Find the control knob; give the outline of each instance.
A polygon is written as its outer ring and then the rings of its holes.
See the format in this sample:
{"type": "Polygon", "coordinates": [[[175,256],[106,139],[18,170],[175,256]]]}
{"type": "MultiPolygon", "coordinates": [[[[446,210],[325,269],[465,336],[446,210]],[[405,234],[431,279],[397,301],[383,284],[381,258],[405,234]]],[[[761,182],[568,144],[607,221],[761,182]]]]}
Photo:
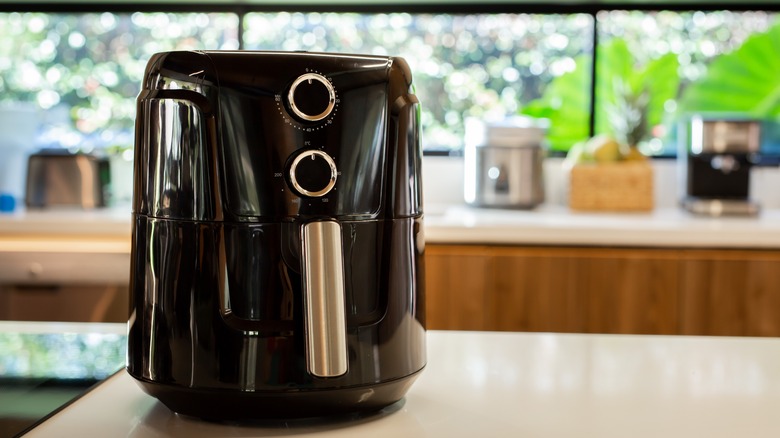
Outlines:
{"type": "Polygon", "coordinates": [[[304,121],[314,122],[322,120],[329,116],[334,108],[336,100],[335,91],[330,81],[322,75],[314,73],[307,73],[298,77],[292,84],[288,93],[288,100],[290,108],[295,115],[304,121]]]}
{"type": "Polygon", "coordinates": [[[313,197],[320,197],[325,195],[331,191],[336,183],[337,175],[337,170],[336,165],[332,158],[324,152],[319,150],[307,150],[296,157],[291,164],[289,174],[291,185],[298,192],[303,195],[313,197]]]}

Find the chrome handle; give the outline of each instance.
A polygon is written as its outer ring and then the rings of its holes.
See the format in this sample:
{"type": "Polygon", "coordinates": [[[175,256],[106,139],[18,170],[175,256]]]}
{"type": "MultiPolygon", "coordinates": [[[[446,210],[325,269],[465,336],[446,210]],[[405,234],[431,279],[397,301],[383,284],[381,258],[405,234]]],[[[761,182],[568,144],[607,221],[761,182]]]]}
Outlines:
{"type": "Polygon", "coordinates": [[[304,318],[306,342],[306,356],[308,372],[316,377],[335,377],[347,373],[348,357],[346,342],[346,324],[344,290],[342,242],[340,225],[333,221],[319,221],[305,224],[302,231],[303,244],[304,318]]]}

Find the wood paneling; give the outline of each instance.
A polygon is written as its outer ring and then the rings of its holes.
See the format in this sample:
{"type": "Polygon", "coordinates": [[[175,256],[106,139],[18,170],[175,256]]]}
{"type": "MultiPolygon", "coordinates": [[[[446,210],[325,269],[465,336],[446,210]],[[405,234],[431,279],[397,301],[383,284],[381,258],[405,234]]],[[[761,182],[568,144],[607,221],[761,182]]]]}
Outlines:
{"type": "Polygon", "coordinates": [[[127,322],[128,287],[118,286],[99,286],[84,284],[52,287],[32,285],[28,286],[0,286],[0,320],[43,321],[107,322],[127,322]]]}
{"type": "Polygon", "coordinates": [[[672,334],[678,332],[678,262],[673,251],[647,250],[599,250],[595,249],[580,257],[578,263],[582,288],[580,292],[586,298],[586,331],[592,333],[601,333],[672,334]]]}
{"type": "Polygon", "coordinates": [[[621,333],[672,333],[677,331],[677,265],[673,253],[649,250],[618,251],[599,249],[565,248],[541,248],[434,245],[427,248],[426,261],[429,328],[531,331],[621,333]]]}
{"type": "Polygon", "coordinates": [[[501,330],[602,333],[721,335],[780,336],[780,251],[608,248],[428,245],[426,259],[428,326],[433,329],[501,330]]]}
{"type": "Polygon", "coordinates": [[[455,246],[427,246],[425,255],[426,273],[426,320],[428,329],[490,330],[486,325],[485,294],[489,287],[488,279],[494,276],[487,247],[455,246]]]}
{"type": "Polygon", "coordinates": [[[765,251],[689,251],[683,261],[682,288],[685,292],[681,305],[683,311],[681,317],[681,333],[693,335],[772,336],[780,336],[780,253],[765,251]]]}
{"type": "Polygon", "coordinates": [[[578,292],[578,268],[576,258],[552,251],[508,248],[494,250],[493,261],[496,275],[493,279],[492,288],[486,294],[489,325],[491,330],[580,332],[584,331],[583,298],[578,292]]]}

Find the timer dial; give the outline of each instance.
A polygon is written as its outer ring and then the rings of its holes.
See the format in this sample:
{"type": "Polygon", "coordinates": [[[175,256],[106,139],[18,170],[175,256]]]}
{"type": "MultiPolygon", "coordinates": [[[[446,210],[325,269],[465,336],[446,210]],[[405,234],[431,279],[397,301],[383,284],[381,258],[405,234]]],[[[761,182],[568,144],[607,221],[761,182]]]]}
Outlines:
{"type": "Polygon", "coordinates": [[[319,150],[307,150],[296,157],[291,164],[289,174],[291,184],[294,190],[305,196],[316,197],[320,197],[329,193],[335,185],[337,177],[337,170],[336,165],[332,158],[327,154],[319,150]]]}
{"type": "Polygon", "coordinates": [[[333,110],[335,105],[336,99],[335,91],[330,81],[322,75],[315,73],[307,73],[298,77],[293,83],[288,93],[288,100],[290,108],[295,115],[304,121],[314,122],[322,120],[329,116],[333,110]]]}

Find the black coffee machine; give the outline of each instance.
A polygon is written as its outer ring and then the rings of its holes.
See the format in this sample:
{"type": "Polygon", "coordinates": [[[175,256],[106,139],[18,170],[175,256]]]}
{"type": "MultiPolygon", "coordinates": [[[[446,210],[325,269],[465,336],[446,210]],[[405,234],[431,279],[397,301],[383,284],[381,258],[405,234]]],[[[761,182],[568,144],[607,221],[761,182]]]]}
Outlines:
{"type": "Polygon", "coordinates": [[[127,369],[143,388],[175,412],[215,420],[309,417],[379,409],[401,399],[425,364],[424,274],[418,101],[412,91],[412,75],[402,58],[308,53],[212,51],[161,53],[149,60],[137,107],[128,360],[127,369]]]}
{"type": "Polygon", "coordinates": [[[684,184],[684,191],[681,196],[683,208],[694,213],[713,216],[730,215],[756,215],[759,210],[759,205],[750,199],[749,194],[751,169],[759,151],[760,141],[760,124],[756,120],[716,117],[706,117],[698,115],[692,117],[685,127],[685,135],[681,136],[678,158],[681,179],[684,184]]]}

